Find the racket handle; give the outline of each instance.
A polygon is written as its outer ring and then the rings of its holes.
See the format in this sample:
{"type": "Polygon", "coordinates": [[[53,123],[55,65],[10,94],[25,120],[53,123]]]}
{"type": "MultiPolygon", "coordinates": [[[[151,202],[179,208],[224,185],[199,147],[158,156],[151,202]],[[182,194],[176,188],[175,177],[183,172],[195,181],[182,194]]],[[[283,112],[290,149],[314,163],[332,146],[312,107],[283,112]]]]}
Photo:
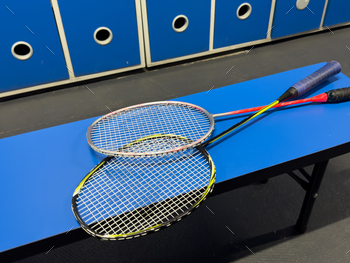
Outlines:
{"type": "Polygon", "coordinates": [[[331,61],[324,66],[307,77],[296,83],[285,92],[278,100],[281,101],[293,98],[300,96],[309,91],[324,81],[333,76],[337,74],[341,71],[341,65],[336,61],[331,61]]]}
{"type": "Polygon", "coordinates": [[[332,103],[348,101],[350,100],[350,87],[346,87],[348,88],[342,88],[333,90],[326,92],[326,93],[328,97],[327,102],[332,103]]]}

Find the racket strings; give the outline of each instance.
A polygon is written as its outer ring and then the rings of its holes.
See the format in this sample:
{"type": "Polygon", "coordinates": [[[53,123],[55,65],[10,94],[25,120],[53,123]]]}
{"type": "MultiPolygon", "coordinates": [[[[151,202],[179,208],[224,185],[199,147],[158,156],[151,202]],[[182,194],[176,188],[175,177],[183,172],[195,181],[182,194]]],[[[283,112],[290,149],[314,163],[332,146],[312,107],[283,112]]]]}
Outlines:
{"type": "MultiPolygon", "coordinates": [[[[99,222],[99,224],[96,224],[95,227],[96,228],[95,231],[102,232],[109,234],[114,234],[110,232],[113,231],[114,228],[118,227],[118,219],[114,217],[107,217],[99,222]]],[[[103,213],[103,212],[101,213],[103,217],[108,216],[109,216],[109,213],[103,213]]],[[[132,224],[132,227],[136,227],[132,220],[128,222],[132,224]]],[[[116,212],[113,208],[112,210],[113,214],[116,214],[116,212]]],[[[100,203],[103,205],[105,205],[106,202],[104,201],[100,203]]],[[[126,198],[125,195],[124,198],[126,198]]],[[[123,230],[122,228],[121,230],[123,230]]]]}
{"type": "MultiPolygon", "coordinates": [[[[113,167],[109,167],[112,169],[113,169],[113,167]]],[[[136,167],[137,167],[137,165],[133,166],[136,167]]],[[[140,171],[135,171],[138,172],[140,171]]]]}
{"type": "Polygon", "coordinates": [[[191,149],[181,156],[167,156],[144,158],[124,158],[114,157],[105,165],[94,173],[82,188],[77,199],[77,208],[82,220],[96,232],[102,235],[123,235],[143,231],[161,224],[167,223],[193,207],[203,196],[210,183],[211,168],[205,156],[196,149],[191,149]]]}
{"type": "MultiPolygon", "coordinates": [[[[150,202],[152,202],[152,200],[150,200],[149,196],[146,196],[145,201],[140,200],[142,201],[138,204],[145,205],[145,203],[150,202]]],[[[159,200],[159,194],[155,194],[157,195],[153,196],[158,203],[159,200]]],[[[153,187],[150,187],[152,191],[155,191],[153,192],[157,193],[153,187]]],[[[160,219],[158,215],[155,213],[154,213],[158,220],[160,219]]],[[[136,190],[146,190],[144,189],[136,188],[138,189],[136,190]]],[[[150,216],[150,219],[152,219],[155,217],[150,216]]],[[[162,193],[164,190],[165,189],[162,189],[162,193]]],[[[134,209],[136,208],[134,207],[133,207],[134,209]]],[[[140,171],[135,171],[138,172],[140,171]]],[[[154,221],[153,219],[152,221],[154,221]]],[[[143,207],[142,208],[143,210],[143,207]]]]}
{"type": "Polygon", "coordinates": [[[191,140],[187,140],[187,139],[180,140],[174,136],[167,136],[155,135],[157,136],[152,136],[148,140],[148,138],[132,143],[127,146],[123,147],[124,152],[159,152],[159,151],[175,149],[175,148],[183,146],[192,142],[191,140]]]}
{"type": "MultiPolygon", "coordinates": [[[[101,204],[104,205],[106,204],[106,200],[100,195],[99,194],[102,190],[103,189],[107,188],[109,189],[108,194],[114,191],[116,189],[112,189],[108,186],[109,185],[104,183],[104,185],[100,185],[99,189],[95,189],[98,191],[96,197],[93,196],[96,194],[96,192],[92,194],[93,200],[91,201],[95,201],[97,196],[98,199],[99,198],[103,199],[102,200],[101,204]]],[[[111,228],[116,222],[113,218],[112,216],[111,218],[104,219],[107,220],[108,220],[109,224],[108,228],[111,228]],[[113,224],[111,225],[110,221],[113,221],[113,224]]],[[[102,213],[100,210],[101,216],[102,218],[109,215],[109,213],[103,213],[106,212],[106,211],[104,207],[102,207],[102,213]]],[[[101,230],[102,227],[104,231],[105,230],[104,227],[105,224],[100,222],[100,223],[98,226],[100,227],[95,230],[101,230]]],[[[112,209],[113,214],[117,214],[117,212],[116,211],[112,209]]],[[[131,205],[135,210],[135,207],[131,204],[130,203],[127,205],[131,205]]],[[[92,216],[93,217],[89,219],[96,219],[96,217],[92,216]]],[[[123,195],[123,198],[127,198],[127,196],[123,195]]],[[[124,188],[123,186],[122,184],[122,188],[124,188]]],[[[112,197],[107,197],[110,198],[112,197]]],[[[106,179],[105,177],[104,179],[106,179]]],[[[90,211],[91,213],[91,210],[90,211]]]]}
{"type": "MultiPolygon", "coordinates": [[[[138,222],[142,225],[144,223],[142,222],[138,222]]],[[[153,216],[148,217],[151,219],[152,217],[153,216]]],[[[135,225],[132,226],[135,227],[135,225]]],[[[122,219],[123,219],[123,218],[122,217],[122,219]]],[[[123,229],[122,228],[122,230],[123,230],[123,229]]]]}
{"type": "MultiPolygon", "coordinates": [[[[204,138],[211,128],[211,124],[207,114],[196,108],[183,104],[157,104],[145,105],[138,107],[124,110],[102,119],[94,125],[90,131],[91,141],[97,148],[109,151],[126,152],[136,151],[141,153],[148,152],[163,151],[161,147],[156,150],[151,148],[134,148],[130,149],[128,145],[136,141],[152,135],[176,135],[184,137],[194,141],[204,138]]],[[[167,150],[187,145],[188,143],[182,141],[178,141],[179,145],[173,145],[169,142],[160,144],[167,150]]]]}
{"type": "MultiPolygon", "coordinates": [[[[162,207],[163,211],[164,209],[168,209],[169,214],[170,213],[173,213],[172,215],[174,216],[178,215],[179,212],[177,212],[172,208],[176,207],[176,202],[178,202],[178,200],[170,199],[169,200],[169,201],[167,205],[169,206],[167,207],[162,207]],[[175,212],[175,215],[174,213],[172,212],[175,212]]],[[[162,192],[164,192],[164,189],[168,190],[172,191],[170,190],[174,191],[176,189],[170,189],[166,187],[166,184],[165,187],[162,187],[162,192]]],[[[162,202],[158,202],[158,204],[162,204],[162,202]]],[[[181,209],[181,212],[183,212],[183,209],[181,209]]],[[[172,173],[171,170],[168,172],[172,173]]],[[[160,171],[163,172],[167,172],[165,171],[160,171]]],[[[172,182],[170,181],[170,183],[174,183],[172,182]]],[[[154,182],[157,183],[159,182],[154,182]]],[[[159,201],[158,199],[157,201],[159,201]]],[[[168,219],[167,217],[166,219],[168,219]]],[[[158,206],[159,208],[159,205],[158,206]]]]}
{"type": "MultiPolygon", "coordinates": [[[[152,205],[145,207],[140,208],[137,210],[131,211],[121,216],[118,215],[111,218],[104,219],[103,226],[95,227],[96,224],[92,224],[91,227],[96,231],[101,232],[102,228],[107,235],[115,235],[116,233],[115,227],[119,229],[117,233],[134,233],[141,232],[141,230],[146,230],[152,227],[168,222],[171,218],[175,218],[191,208],[190,206],[184,207],[180,206],[174,207],[173,203],[182,202],[182,200],[188,199],[190,195],[194,195],[192,193],[185,195],[177,196],[175,201],[172,203],[162,202],[156,203],[152,205]],[[169,209],[168,216],[169,217],[165,217],[155,222],[154,218],[160,219],[156,212],[158,212],[165,209],[169,209]],[[121,227],[121,225],[126,227],[121,227]]],[[[204,191],[198,190],[198,195],[204,191]]],[[[102,224],[99,221],[98,225],[102,224]]]]}

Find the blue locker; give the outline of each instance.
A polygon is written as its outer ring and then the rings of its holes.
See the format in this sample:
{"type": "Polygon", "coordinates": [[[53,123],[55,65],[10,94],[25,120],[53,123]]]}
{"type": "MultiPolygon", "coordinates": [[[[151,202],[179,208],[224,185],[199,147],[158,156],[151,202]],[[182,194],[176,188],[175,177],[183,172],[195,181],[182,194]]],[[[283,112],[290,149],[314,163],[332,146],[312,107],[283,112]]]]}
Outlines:
{"type": "Polygon", "coordinates": [[[75,75],[79,76],[136,65],[141,64],[136,12],[135,5],[135,1],[124,1],[102,0],[98,1],[92,0],[78,0],[74,1],[66,0],[58,0],[60,12],[75,75]]]}
{"type": "Polygon", "coordinates": [[[173,0],[169,1],[151,0],[146,1],[147,6],[148,28],[149,32],[150,50],[151,58],[152,62],[189,55],[210,50],[209,49],[210,25],[210,16],[211,0],[173,0]]]}
{"type": "Polygon", "coordinates": [[[310,0],[306,8],[304,3],[308,3],[308,0],[277,0],[276,3],[274,16],[273,27],[271,35],[272,38],[276,38],[294,34],[299,33],[310,30],[314,30],[319,28],[321,21],[325,4],[325,0],[310,0]],[[297,3],[301,3],[298,10],[297,3]]]}
{"type": "Polygon", "coordinates": [[[219,48],[233,45],[266,38],[267,36],[271,5],[271,0],[251,0],[247,2],[242,0],[216,0],[215,22],[214,37],[214,48],[219,48]]]}
{"type": "Polygon", "coordinates": [[[1,34],[0,43],[0,92],[4,92],[55,81],[66,79],[69,77],[65,62],[50,2],[46,0],[27,1],[22,0],[2,2],[2,8],[0,8],[0,30],[1,34]]]}
{"type": "Polygon", "coordinates": [[[326,13],[323,26],[330,26],[342,23],[349,22],[350,22],[350,1],[348,0],[328,0],[327,10],[326,13]]]}

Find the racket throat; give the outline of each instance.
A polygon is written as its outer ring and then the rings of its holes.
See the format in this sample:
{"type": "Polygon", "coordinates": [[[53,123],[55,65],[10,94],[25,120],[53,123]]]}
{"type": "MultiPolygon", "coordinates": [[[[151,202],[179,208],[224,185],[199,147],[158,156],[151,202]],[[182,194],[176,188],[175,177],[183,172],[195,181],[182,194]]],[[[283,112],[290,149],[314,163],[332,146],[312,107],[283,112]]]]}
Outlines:
{"type": "Polygon", "coordinates": [[[280,102],[290,99],[294,98],[298,96],[298,90],[296,88],[292,87],[289,88],[289,89],[278,98],[279,103],[280,102]]]}
{"type": "Polygon", "coordinates": [[[234,130],[248,122],[261,114],[269,109],[274,107],[275,105],[279,104],[279,100],[277,100],[275,101],[249,116],[238,123],[231,127],[204,143],[201,145],[204,147],[212,143],[228,134],[234,130]]]}

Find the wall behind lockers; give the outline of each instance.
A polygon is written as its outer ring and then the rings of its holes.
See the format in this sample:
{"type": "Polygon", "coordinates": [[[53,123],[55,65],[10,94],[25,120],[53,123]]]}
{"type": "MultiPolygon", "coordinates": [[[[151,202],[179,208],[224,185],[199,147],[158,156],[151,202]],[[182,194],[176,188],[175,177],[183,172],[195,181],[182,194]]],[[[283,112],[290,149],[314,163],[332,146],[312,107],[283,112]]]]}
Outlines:
{"type": "Polygon", "coordinates": [[[350,0],[344,0],[170,0],[166,1],[154,0],[132,0],[122,1],[102,0],[98,1],[90,0],[41,0],[31,1],[19,0],[15,1],[5,0],[5,7],[0,9],[0,29],[4,37],[0,38],[0,74],[1,80],[0,89],[0,97],[56,86],[142,68],[149,67],[255,45],[293,36],[325,30],[335,27],[350,24],[350,0]]]}

